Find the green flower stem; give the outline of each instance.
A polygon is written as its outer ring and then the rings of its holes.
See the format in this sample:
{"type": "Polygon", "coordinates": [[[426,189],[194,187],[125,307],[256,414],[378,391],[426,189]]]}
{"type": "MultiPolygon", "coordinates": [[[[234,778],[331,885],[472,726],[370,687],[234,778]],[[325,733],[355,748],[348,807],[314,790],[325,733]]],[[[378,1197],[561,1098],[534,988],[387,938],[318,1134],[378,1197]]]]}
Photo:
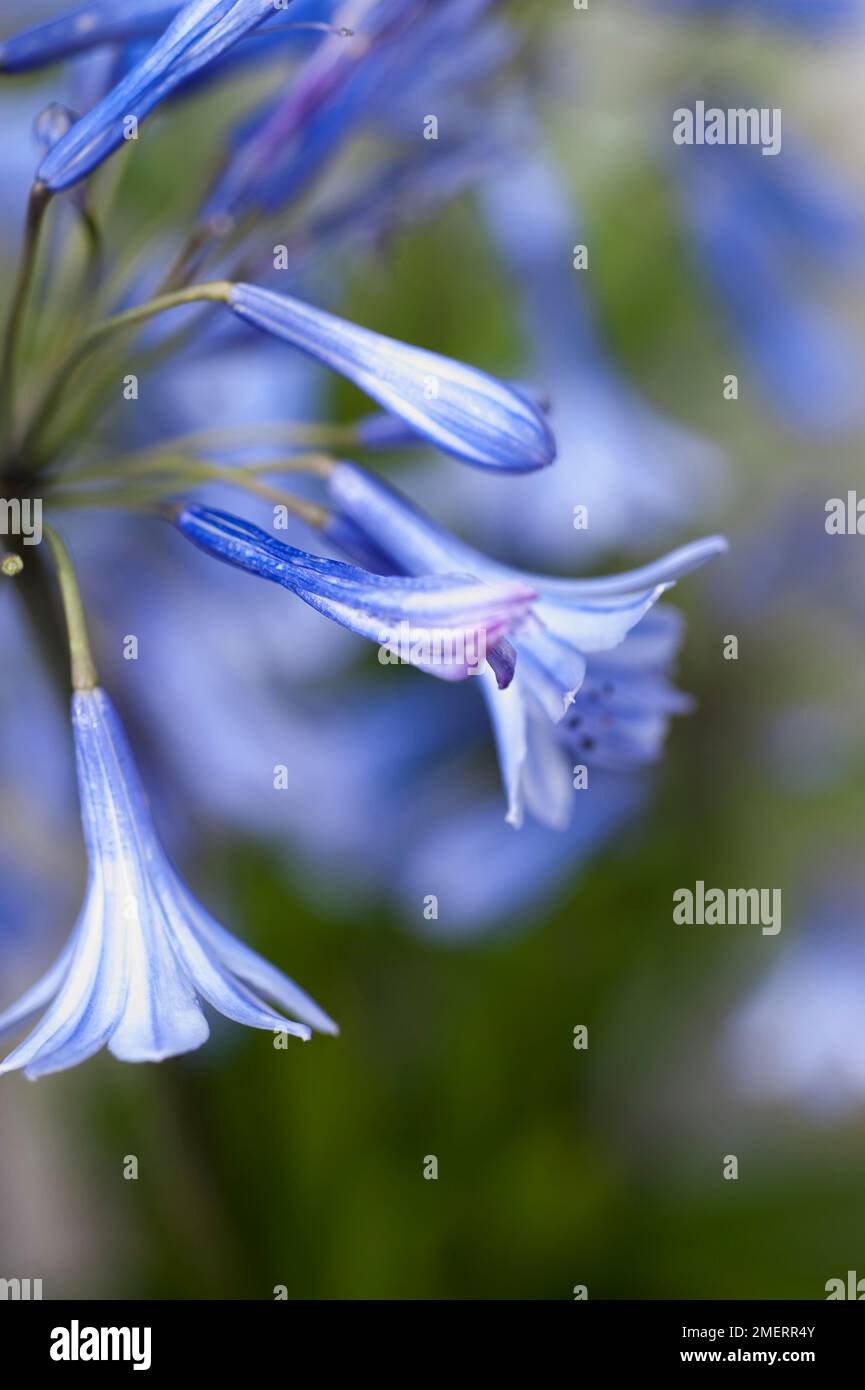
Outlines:
{"type": "Polygon", "coordinates": [[[16,361],[22,324],[36,263],[42,226],[52,195],[45,185],[37,182],[32,187],[28,204],[23,245],[0,352],[0,430],[5,451],[14,435],[13,411],[14,407],[16,361]]]}
{"type": "MultiPolygon", "coordinates": [[[[122,484],[127,477],[139,478],[143,475],[155,474],[159,475],[174,472],[183,475],[198,462],[186,454],[165,452],[155,449],[117,457],[83,468],[69,467],[56,475],[56,480],[65,487],[88,483],[122,484]]],[[[54,478],[43,480],[43,487],[53,486],[54,478]]],[[[55,501],[55,493],[50,491],[51,502],[55,501]]],[[[164,481],[159,484],[164,487],[164,481]]]]}
{"type": "MultiPolygon", "coordinates": [[[[225,467],[176,456],[167,456],[162,459],[153,459],[137,468],[128,468],[125,473],[136,481],[130,488],[118,487],[93,490],[50,492],[50,505],[56,508],[125,507],[131,510],[149,509],[177,492],[183,492],[204,482],[224,482],[284,507],[313,529],[323,529],[332,515],[327,508],[260,481],[249,469],[225,467]],[[160,471],[167,476],[158,478],[160,471]]],[[[89,470],[86,480],[80,473],[74,481],[122,483],[115,472],[89,470]]]]}
{"type": "Polygon", "coordinates": [[[52,509],[61,510],[84,509],[113,509],[131,512],[151,513],[158,512],[160,504],[168,492],[182,490],[182,483],[177,489],[166,489],[164,484],[158,487],[135,489],[124,489],[57,493],[50,496],[52,509]]]}
{"type": "Polygon", "coordinates": [[[86,356],[104,337],[114,332],[146,321],[168,310],[199,302],[227,302],[233,286],[230,281],[214,281],[193,286],[162,295],[103,320],[93,326],[81,341],[74,357],[86,356]]]}
{"type": "Polygon", "coordinates": [[[45,423],[51,419],[67,386],[87,357],[107,338],[116,332],[133,327],[172,309],[192,304],[209,302],[226,303],[232,288],[230,281],[215,281],[197,285],[155,298],[97,323],[84,335],[54,377],[38,404],[18,452],[21,458],[33,450],[45,423]]]}
{"type": "Polygon", "coordinates": [[[52,526],[45,524],[44,535],[55,564],[65,617],[69,644],[72,686],[76,690],[91,690],[98,684],[98,675],[90,648],[82,602],[70,555],[64,542],[52,526]]]}
{"type": "MultiPolygon", "coordinates": [[[[71,468],[56,476],[65,485],[76,485],[82,483],[118,483],[127,478],[174,472],[181,476],[186,475],[196,481],[203,476],[213,476],[213,470],[224,466],[186,453],[167,451],[165,443],[151,448],[79,469],[71,468]]],[[[245,468],[238,468],[233,471],[243,476],[247,474],[300,472],[325,478],[329,477],[336,465],[336,461],[328,455],[315,452],[294,454],[279,459],[256,463],[245,468]]],[[[184,441],[180,438],[165,442],[170,446],[184,441]]]]}
{"type": "MultiPolygon", "coordinates": [[[[152,452],[178,448],[194,452],[205,452],[210,449],[220,449],[234,445],[272,444],[307,449],[346,449],[359,446],[356,426],[352,424],[334,425],[311,422],[294,422],[288,425],[277,422],[260,422],[192,432],[170,438],[153,447],[152,452]]],[[[291,457],[284,461],[286,468],[291,466],[291,457]]],[[[268,464],[268,468],[275,472],[277,466],[268,464]]],[[[265,466],[256,464],[256,469],[265,466]]]]}
{"type": "Polygon", "coordinates": [[[224,481],[284,507],[291,513],[314,529],[321,530],[326,526],[332,514],[327,508],[261,482],[257,479],[249,476],[246,469],[214,468],[208,472],[214,480],[224,481]]]}

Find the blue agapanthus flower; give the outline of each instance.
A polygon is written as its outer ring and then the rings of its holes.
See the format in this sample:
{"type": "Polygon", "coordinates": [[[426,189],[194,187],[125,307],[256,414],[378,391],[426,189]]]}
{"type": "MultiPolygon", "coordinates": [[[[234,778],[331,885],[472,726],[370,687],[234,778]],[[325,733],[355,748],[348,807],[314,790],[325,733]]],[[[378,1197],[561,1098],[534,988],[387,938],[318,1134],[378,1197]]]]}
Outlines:
{"type": "MultiPolygon", "coordinates": [[[[520,826],[526,804],[542,822],[560,827],[570,819],[573,786],[570,765],[580,753],[609,768],[637,767],[656,758],[670,717],[689,706],[664,678],[678,640],[678,623],[665,610],[648,618],[649,611],[672,583],[727,547],[719,536],[686,546],[653,564],[623,575],[593,580],[570,580],[524,574],[486,558],[437,526],[375,477],[352,464],[340,463],[330,469],[327,492],[335,513],[322,522],[327,537],[352,555],[384,557],[392,573],[378,578],[357,570],[346,571],[358,587],[398,585],[393,575],[465,575],[489,587],[490,604],[508,602],[494,635],[507,631],[517,657],[516,676],[509,658],[506,679],[483,680],[507,793],[509,823],[520,826]],[[516,586],[511,594],[500,585],[516,586]]],[[[305,594],[292,568],[310,560],[233,517],[191,509],[177,515],[178,527],[207,552],[253,574],[285,584],[328,615],[346,623],[345,607],[332,608],[331,575],[337,581],[344,567],[322,564],[305,594]]],[[[356,631],[389,641],[379,613],[369,629],[367,613],[346,622],[356,631]]],[[[464,592],[476,596],[477,588],[471,583],[464,592]]]]}
{"type": "MultiPolygon", "coordinates": [[[[0,46],[0,72],[68,64],[38,91],[29,207],[0,356],[0,466],[5,497],[43,501],[46,538],[10,537],[0,601],[21,611],[2,631],[54,654],[50,671],[22,658],[15,668],[40,686],[25,710],[17,690],[0,681],[2,743],[18,743],[3,788],[49,746],[38,720],[67,644],[73,673],[73,739],[90,878],[78,926],[50,969],[0,1016],[3,1031],[32,1029],[2,1065],[37,1075],[79,1062],[104,1046],[124,1060],[153,1060],[197,1047],[208,1034],[202,1004],[248,1025],[303,1035],[335,1025],[297,986],[213,920],[183,885],[156,836],[156,823],[179,863],[196,836],[177,806],[178,784],[230,830],[259,834],[318,869],[322,890],[339,878],[387,885],[406,902],[431,871],[451,905],[449,931],[458,936],[541,900],[645,801],[645,769],[659,757],[670,719],[690,706],[671,681],[683,625],[659,600],[674,581],[723,548],[714,538],[617,577],[571,580],[522,572],[460,542],[347,457],[433,448],[483,469],[501,489],[553,474],[556,448],[544,401],[568,386],[538,353],[536,379],[511,384],[459,359],[387,337],[339,315],[343,246],[365,244],[472,185],[476,168],[508,152],[508,131],[483,130],[490,84],[503,85],[515,39],[487,0],[358,0],[344,11],[294,0],[284,16],[267,0],[202,0],[171,6],[135,1],[75,7],[0,46]],[[223,79],[239,54],[279,75],[202,170],[196,210],[181,235],[167,217],[127,249],[107,211],[105,161],[157,105],[223,79]],[[381,410],[353,421],[331,419],[323,391],[331,371],[362,389],[381,410]],[[491,750],[488,717],[498,746],[507,804],[468,769],[491,750]],[[405,662],[419,671],[357,673],[357,633],[379,645],[382,666],[405,662]],[[440,97],[448,131],[441,143],[412,140],[440,97]],[[108,688],[142,751],[152,812],[108,688]],[[286,269],[276,267],[272,213],[286,218],[286,269]],[[302,49],[277,42],[293,18],[308,25],[302,49]],[[148,650],[147,679],[124,648],[131,634],[148,650]],[[274,767],[286,765],[294,797],[274,796],[274,767]],[[146,409],[117,409],[119,365],[128,404],[142,396],[146,409]]],[[[40,888],[39,825],[51,825],[52,864],[81,858],[65,792],[33,830],[22,816],[1,903],[10,915],[33,893],[53,922],[66,910],[40,888]]],[[[130,140],[130,166],[151,158],[146,138],[130,140]]],[[[596,349],[587,341],[567,370],[587,370],[596,349]]]]}
{"type": "Polygon", "coordinates": [[[235,1022],[308,1039],[312,1028],[333,1034],[337,1028],[322,1010],[288,978],[214,921],[188,890],[170,864],[158,840],[137,771],[119,719],[106,693],[98,687],[75,692],[72,706],[82,817],[90,867],[86,900],[71,940],[48,972],[0,1017],[0,1034],[19,1030],[43,1014],[31,1033],[0,1064],[0,1073],[22,1067],[33,1078],[78,1064],[106,1045],[120,1061],[155,1061],[199,1047],[209,1036],[201,1000],[235,1022]],[[289,1021],[264,1001],[269,998],[301,1022],[289,1021]]]}
{"type": "Polygon", "coordinates": [[[490,582],[520,579],[538,594],[529,614],[510,635],[517,657],[516,676],[506,691],[494,693],[485,679],[485,689],[507,795],[509,823],[520,826],[526,803],[543,822],[557,826],[569,818],[572,786],[569,760],[579,752],[595,752],[613,762],[640,763],[654,756],[667,716],[676,710],[677,697],[652,676],[665,664],[661,653],[669,646],[663,623],[649,625],[641,642],[626,655],[627,640],[665,591],[677,580],[727,548],[722,537],[711,537],[680,548],[661,560],[625,574],[596,579],[574,580],[520,572],[483,556],[429,519],[377,478],[354,465],[341,463],[329,474],[328,491],[337,515],[326,525],[326,534],[349,550],[358,530],[385,553],[400,573],[447,573],[456,570],[490,582]],[[597,674],[584,691],[593,660],[597,674]]]}

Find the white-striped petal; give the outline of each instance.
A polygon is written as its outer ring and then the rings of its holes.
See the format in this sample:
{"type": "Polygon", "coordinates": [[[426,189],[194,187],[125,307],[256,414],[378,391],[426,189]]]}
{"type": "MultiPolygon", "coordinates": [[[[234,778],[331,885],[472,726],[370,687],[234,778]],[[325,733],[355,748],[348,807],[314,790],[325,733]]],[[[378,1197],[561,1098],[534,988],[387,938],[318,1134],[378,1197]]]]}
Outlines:
{"type": "Polygon", "coordinates": [[[0,1017],[0,1030],[11,1031],[47,1009],[29,1035],[0,1063],[0,1073],[23,1067],[31,1078],[77,1064],[105,1046],[122,1061],[154,1061],[198,1048],[210,1033],[200,1004],[203,1000],[232,1020],[261,1029],[282,1031],[307,1040],[313,1027],[333,1033],[336,1025],[296,985],[213,921],[183,885],[160,846],[130,749],[112,704],[103,691],[96,689],[73,696],[73,717],[83,822],[90,863],[87,895],[75,932],[53,967],[0,1017]],[[297,1023],[275,1011],[259,994],[258,990],[304,1021],[297,1023]]]}

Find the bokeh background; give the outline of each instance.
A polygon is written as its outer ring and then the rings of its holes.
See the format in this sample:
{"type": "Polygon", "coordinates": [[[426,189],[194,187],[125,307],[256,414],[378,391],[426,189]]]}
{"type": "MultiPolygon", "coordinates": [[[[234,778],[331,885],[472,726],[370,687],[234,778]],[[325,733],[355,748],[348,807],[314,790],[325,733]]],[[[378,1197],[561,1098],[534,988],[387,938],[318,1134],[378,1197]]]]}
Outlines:
{"type": "MultiPolygon", "coordinates": [[[[717,528],[730,537],[730,554],[675,592],[688,621],[678,683],[698,699],[631,808],[593,842],[588,829],[551,857],[512,849],[509,829],[482,835],[474,864],[438,835],[492,793],[492,754],[429,752],[436,783],[414,792],[403,723],[446,720],[447,689],[427,716],[423,677],[389,671],[278,592],[265,620],[250,581],[151,545],[117,519],[76,518],[98,638],[143,631],[165,668],[143,661],[118,699],[155,792],[167,843],[207,906],[306,986],[341,1023],[342,1037],[277,1051],[270,1036],[219,1026],[201,1053],[157,1066],[123,1067],[107,1055],[33,1086],[14,1074],[0,1085],[0,1275],[43,1278],[46,1297],[270,1298],[279,1284],[295,1299],[567,1299],[583,1284],[591,1298],[823,1298],[826,1280],[865,1266],[865,936],[862,855],[863,537],[826,535],[825,502],[864,485],[861,430],[865,163],[863,7],[856,4],[590,3],[586,12],[547,2],[494,6],[513,38],[482,100],[471,77],[465,122],[506,145],[497,195],[480,176],[378,235],[349,238],[308,270],[304,292],[357,321],[547,388],[562,448],[557,498],[534,509],[545,480],[479,479],[448,458],[396,460],[409,488],[466,533],[557,573],[606,572],[717,528]],[[693,100],[783,109],[783,153],[727,150],[711,165],[672,145],[672,110],[693,100]],[[277,826],[234,811],[233,790],[257,755],[247,735],[261,717],[250,659],[299,772],[277,826]],[[783,930],[674,926],[672,891],[701,879],[710,885],[781,887],[783,930]],[[574,323],[573,343],[531,339],[548,276],[574,323]],[[460,883],[434,871],[449,852],[489,910],[460,911],[460,883]],[[575,532],[571,509],[590,495],[605,525],[575,532]],[[535,197],[538,158],[554,176],[555,198],[535,197]],[[390,702],[373,733],[366,715],[386,683],[390,702]],[[423,896],[441,891],[440,921],[423,920],[423,896]],[[739,1180],[723,1180],[724,1156],[738,1156],[739,1180]],[[589,248],[585,271],[569,264],[576,243],[589,248]],[[125,1156],[138,1156],[139,1180],[123,1180],[125,1156]],[[738,400],[723,396],[726,374],[739,376],[738,400]],[[426,1156],[438,1157],[438,1180],[423,1179],[426,1156]],[[249,623],[256,643],[250,656],[237,635],[249,623]],[[740,641],[737,661],[722,656],[730,633],[740,641]],[[589,1048],[574,1049],[576,1026],[588,1026],[589,1048]],[[169,611],[187,636],[171,647],[169,611]]],[[[29,654],[9,583],[0,595],[3,879],[0,961],[5,1002],[49,960],[72,924],[84,879],[60,700],[29,654]]],[[[288,80],[284,58],[172,104],[111,177],[110,245],[170,255],[206,187],[218,142],[264,87],[288,80]]],[[[231,342],[161,378],[155,412],[172,421],[241,414],[352,419],[366,406],[350,387],[231,342]]],[[[4,138],[3,253],[6,278],[35,157],[28,123],[66,79],[58,69],[0,85],[4,138]]],[[[361,139],[329,177],[344,180],[371,155],[361,139]]]]}

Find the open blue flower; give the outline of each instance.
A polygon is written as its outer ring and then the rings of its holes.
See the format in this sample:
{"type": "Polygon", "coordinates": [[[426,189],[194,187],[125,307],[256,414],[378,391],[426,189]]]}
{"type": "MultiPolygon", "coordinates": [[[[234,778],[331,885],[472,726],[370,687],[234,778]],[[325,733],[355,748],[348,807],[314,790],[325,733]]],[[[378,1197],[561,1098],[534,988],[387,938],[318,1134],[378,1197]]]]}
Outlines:
{"type": "Polygon", "coordinates": [[[484,693],[493,728],[507,800],[507,822],[520,828],[527,810],[536,821],[560,831],[571,825],[575,810],[575,788],[579,787],[578,798],[594,797],[595,773],[631,773],[660,759],[671,717],[691,710],[691,701],[671,684],[669,676],[682,637],[682,620],[676,609],[657,607],[640,619],[614,649],[597,654],[574,654],[584,676],[566,711],[558,714],[545,705],[538,683],[538,669],[526,661],[521,641],[515,642],[521,658],[512,686],[504,692],[494,692],[486,682],[484,693]]]}
{"type": "Polygon", "coordinates": [[[89,881],[84,907],[67,946],[44,977],[0,1017],[0,1032],[16,1030],[46,1010],[32,1032],[0,1065],[0,1073],[23,1067],[31,1078],[77,1065],[106,1045],[115,1056],[124,1061],[155,1061],[199,1047],[210,1034],[200,1003],[201,999],[235,1022],[308,1039],[311,1029],[333,1033],[337,1027],[297,985],[215,922],[189,892],[169,862],[156,835],[144,791],[119,719],[106,693],[98,688],[73,694],[72,713],[83,824],[89,860],[89,881]],[[291,1022],[269,1006],[263,995],[303,1022],[291,1022]]]}
{"type": "Polygon", "coordinates": [[[445,451],[484,468],[526,472],[548,465],[555,458],[555,441],[541,412],[519,392],[477,369],[438,354],[391,339],[295,299],[242,282],[233,286],[227,303],[243,320],[294,345],[358,385],[363,391],[445,451]]]}
{"type": "Polygon", "coordinates": [[[215,509],[193,506],[181,510],[175,519],[180,532],[209,554],[244,571],[283,585],[321,613],[350,630],[379,644],[396,660],[414,665],[447,680],[461,680],[480,672],[487,661],[501,686],[509,684],[514,670],[513,652],[503,638],[524,619],[536,595],[528,585],[513,577],[493,584],[451,571],[406,578],[381,575],[310,554],[280,542],[249,522],[215,509]]]}
{"type": "MultiPolygon", "coordinates": [[[[129,118],[142,119],[183,82],[203,70],[273,13],[273,0],[189,0],[147,54],[46,156],[38,171],[38,179],[53,191],[58,191],[82,180],[127,139],[129,118]]],[[[8,63],[9,46],[4,49],[8,63]]]]}
{"type": "Polygon", "coordinates": [[[673,582],[727,548],[722,537],[712,537],[682,547],[658,561],[617,576],[575,580],[523,573],[489,559],[444,530],[385,484],[352,463],[340,463],[329,478],[329,494],[339,510],[327,534],[348,550],[354,533],[361,532],[403,573],[465,572],[492,583],[518,579],[538,594],[531,612],[511,638],[520,662],[513,682],[505,692],[496,691],[484,674],[483,686],[492,720],[508,801],[508,821],[519,826],[527,803],[536,817],[556,826],[566,823],[570,815],[572,784],[563,750],[568,748],[570,731],[600,748],[602,728],[586,734],[574,720],[585,713],[576,702],[590,671],[590,662],[598,662],[598,694],[618,697],[616,738],[607,733],[603,741],[609,766],[639,763],[654,757],[676,699],[662,677],[679,641],[667,618],[656,618],[633,654],[613,654],[673,582]],[[621,726],[626,717],[632,721],[629,735],[621,726]]]}

